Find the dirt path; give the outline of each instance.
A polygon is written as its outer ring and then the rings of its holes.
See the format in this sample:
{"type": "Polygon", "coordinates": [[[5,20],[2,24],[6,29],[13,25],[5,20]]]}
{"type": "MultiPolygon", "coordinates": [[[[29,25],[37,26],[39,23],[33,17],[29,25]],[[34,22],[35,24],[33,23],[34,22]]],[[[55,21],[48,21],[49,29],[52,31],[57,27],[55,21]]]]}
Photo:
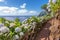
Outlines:
{"type": "Polygon", "coordinates": [[[51,32],[55,32],[56,31],[59,24],[59,21],[58,20],[54,18],[54,19],[51,20],[46,23],[44,27],[38,34],[36,38],[36,40],[54,40],[52,36],[50,36],[51,30],[54,30],[51,32]]]}

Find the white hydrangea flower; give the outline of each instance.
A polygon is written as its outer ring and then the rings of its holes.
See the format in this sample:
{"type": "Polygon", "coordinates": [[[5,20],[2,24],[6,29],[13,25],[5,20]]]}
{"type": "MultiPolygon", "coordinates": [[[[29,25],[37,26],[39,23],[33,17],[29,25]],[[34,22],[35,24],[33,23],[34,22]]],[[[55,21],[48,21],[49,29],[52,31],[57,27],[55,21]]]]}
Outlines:
{"type": "Polygon", "coordinates": [[[28,26],[23,27],[27,29],[28,29],[28,26]]]}
{"type": "Polygon", "coordinates": [[[25,24],[22,24],[23,27],[25,24]]]}
{"type": "Polygon", "coordinates": [[[49,12],[52,10],[49,8],[48,11],[49,12]]]}
{"type": "Polygon", "coordinates": [[[29,26],[27,22],[24,26],[24,28],[28,29],[28,25],[29,26]]]}
{"type": "Polygon", "coordinates": [[[36,24],[36,22],[33,22],[32,24],[33,26],[31,27],[35,28],[36,24]]]}
{"type": "Polygon", "coordinates": [[[23,36],[25,34],[22,32],[20,32],[20,36],[23,36]]]}
{"type": "Polygon", "coordinates": [[[10,23],[10,27],[11,27],[15,26],[15,23],[10,23]]]}
{"type": "Polygon", "coordinates": [[[35,28],[36,24],[36,22],[33,22],[32,24],[31,22],[29,26],[31,26],[29,30],[28,28],[28,31],[35,28]]]}
{"type": "Polygon", "coordinates": [[[33,22],[33,25],[36,25],[36,22],[33,22]]]}
{"type": "Polygon", "coordinates": [[[7,21],[4,22],[9,24],[9,22],[7,21]]]}
{"type": "Polygon", "coordinates": [[[19,40],[19,36],[18,35],[14,35],[13,40],[19,40]]]}
{"type": "Polygon", "coordinates": [[[0,30],[1,33],[8,33],[9,32],[9,28],[7,27],[1,27],[0,30]]]}
{"type": "Polygon", "coordinates": [[[17,27],[16,29],[15,27],[15,32],[20,32],[21,30],[21,28],[17,27]]]}
{"type": "Polygon", "coordinates": [[[57,0],[53,0],[51,1],[55,4],[57,0]]]}

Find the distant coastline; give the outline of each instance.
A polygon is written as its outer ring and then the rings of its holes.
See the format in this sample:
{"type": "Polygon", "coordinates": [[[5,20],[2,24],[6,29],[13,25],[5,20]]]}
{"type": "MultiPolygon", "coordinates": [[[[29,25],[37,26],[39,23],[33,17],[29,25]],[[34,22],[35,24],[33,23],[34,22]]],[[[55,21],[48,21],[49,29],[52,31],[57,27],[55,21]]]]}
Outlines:
{"type": "Polygon", "coordinates": [[[4,18],[8,20],[12,20],[12,21],[16,18],[20,19],[21,22],[26,19],[32,16],[0,16],[0,18],[4,18]]]}

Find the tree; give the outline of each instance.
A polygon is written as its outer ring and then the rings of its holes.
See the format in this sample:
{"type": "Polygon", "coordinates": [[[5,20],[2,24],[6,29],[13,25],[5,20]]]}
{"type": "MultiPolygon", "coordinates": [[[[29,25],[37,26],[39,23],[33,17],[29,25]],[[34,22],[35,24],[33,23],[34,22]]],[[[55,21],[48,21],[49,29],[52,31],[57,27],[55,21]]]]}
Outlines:
{"type": "Polygon", "coordinates": [[[47,11],[47,4],[45,4],[41,6],[41,8],[47,11]]]}
{"type": "Polygon", "coordinates": [[[43,16],[47,14],[49,14],[45,11],[41,11],[39,15],[37,16],[43,16]]]}

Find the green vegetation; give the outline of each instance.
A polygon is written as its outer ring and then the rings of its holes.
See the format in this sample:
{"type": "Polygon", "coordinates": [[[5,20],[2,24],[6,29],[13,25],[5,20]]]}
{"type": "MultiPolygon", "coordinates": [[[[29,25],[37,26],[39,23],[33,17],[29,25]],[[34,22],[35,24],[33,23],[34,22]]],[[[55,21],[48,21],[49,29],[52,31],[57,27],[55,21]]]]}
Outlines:
{"type": "Polygon", "coordinates": [[[23,36],[27,31],[29,34],[34,30],[40,28],[40,30],[43,26],[41,25],[51,18],[51,16],[52,15],[48,14],[47,15],[39,17],[37,17],[33,16],[29,18],[21,23],[19,19],[17,17],[14,21],[10,21],[3,18],[0,18],[0,22],[1,20],[0,24],[1,23],[5,25],[1,26],[0,31],[0,40],[10,40],[8,39],[13,40],[14,39],[15,40],[14,36],[15,38],[17,35],[18,38],[15,39],[22,39],[20,38],[19,37],[23,37],[23,36]],[[38,26],[36,25],[39,24],[38,26]],[[4,19],[4,20],[3,21],[3,19],[4,19]],[[39,25],[40,25],[40,26],[39,27],[39,25]],[[32,29],[32,30],[31,31],[31,29],[32,29]]]}
{"type": "MultiPolygon", "coordinates": [[[[38,30],[38,28],[40,28],[40,31],[43,28],[43,24],[46,23],[48,20],[51,19],[52,17],[54,17],[54,14],[60,9],[60,0],[56,0],[56,2],[55,3],[52,2],[52,0],[50,2],[49,4],[50,4],[50,6],[46,4],[42,6],[42,9],[44,9],[46,11],[46,15],[43,16],[38,16],[38,17],[33,16],[25,20],[23,22],[20,22],[20,20],[17,18],[14,21],[10,21],[5,19],[5,18],[0,18],[0,23],[1,23],[0,25],[2,25],[0,29],[0,40],[17,40],[23,38],[24,35],[25,35],[25,33],[27,33],[28,32],[30,34],[33,30],[35,32],[38,30]],[[47,9],[47,7],[49,8],[47,9]],[[47,11],[50,10],[50,11],[47,11]],[[49,7],[48,6],[49,6],[49,7]],[[3,24],[3,25],[2,24],[3,24]],[[36,30],[37,29],[37,30],[36,30]]],[[[43,11],[41,12],[42,13],[43,11]]]]}
{"type": "Polygon", "coordinates": [[[40,7],[46,11],[48,11],[47,8],[48,5],[46,4],[45,4],[40,7]]]}
{"type": "Polygon", "coordinates": [[[60,8],[60,0],[56,0],[56,2],[54,3],[51,1],[50,3],[52,12],[55,12],[59,10],[60,8]]]}

